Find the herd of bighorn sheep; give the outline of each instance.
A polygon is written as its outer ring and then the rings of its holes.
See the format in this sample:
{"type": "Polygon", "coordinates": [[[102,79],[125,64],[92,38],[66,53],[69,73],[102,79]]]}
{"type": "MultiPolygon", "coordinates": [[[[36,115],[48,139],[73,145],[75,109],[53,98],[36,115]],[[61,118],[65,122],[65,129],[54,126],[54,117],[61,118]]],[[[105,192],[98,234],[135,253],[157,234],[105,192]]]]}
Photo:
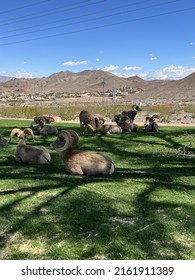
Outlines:
{"type": "MultiPolygon", "coordinates": [[[[95,175],[109,175],[115,173],[115,165],[112,159],[104,154],[76,150],[76,146],[79,142],[79,137],[75,130],[60,130],[55,126],[49,124],[55,120],[50,117],[44,116],[39,116],[34,118],[33,122],[31,124],[30,128],[26,128],[22,130],[14,127],[10,133],[10,139],[6,140],[0,133],[0,146],[9,146],[14,136],[19,138],[14,157],[17,163],[40,164],[49,164],[51,161],[51,157],[49,151],[51,149],[59,152],[64,162],[66,172],[73,175],[88,175],[86,176],[95,175]],[[57,135],[57,139],[47,149],[43,146],[34,146],[34,142],[36,141],[34,133],[45,137],[57,135]],[[33,145],[26,144],[27,140],[27,135],[30,135],[33,141],[33,145]]],[[[95,116],[84,109],[79,113],[79,118],[81,130],[81,135],[84,135],[88,129],[95,135],[96,133],[107,134],[129,132],[134,132],[138,130],[138,125],[134,123],[137,112],[141,111],[141,109],[138,105],[134,105],[130,111],[125,111],[112,117],[112,121],[117,124],[105,124],[104,118],[95,116]]],[[[150,117],[148,115],[145,120],[144,129],[145,132],[158,132],[158,125],[156,121],[159,118],[157,114],[150,117]]]]}

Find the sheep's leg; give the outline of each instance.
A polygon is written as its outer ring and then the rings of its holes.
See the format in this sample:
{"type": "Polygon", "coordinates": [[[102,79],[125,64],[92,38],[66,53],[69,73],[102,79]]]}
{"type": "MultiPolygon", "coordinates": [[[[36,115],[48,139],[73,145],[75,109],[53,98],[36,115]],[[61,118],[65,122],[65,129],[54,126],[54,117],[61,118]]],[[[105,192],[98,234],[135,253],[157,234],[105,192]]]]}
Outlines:
{"type": "Polygon", "coordinates": [[[82,134],[84,134],[84,123],[80,121],[81,133],[82,134]]]}
{"type": "Polygon", "coordinates": [[[83,175],[83,172],[80,166],[75,166],[77,167],[73,167],[69,168],[68,172],[73,175],[83,175]]]}
{"type": "Polygon", "coordinates": [[[84,127],[84,133],[86,133],[87,129],[87,124],[85,124],[84,127]]]}

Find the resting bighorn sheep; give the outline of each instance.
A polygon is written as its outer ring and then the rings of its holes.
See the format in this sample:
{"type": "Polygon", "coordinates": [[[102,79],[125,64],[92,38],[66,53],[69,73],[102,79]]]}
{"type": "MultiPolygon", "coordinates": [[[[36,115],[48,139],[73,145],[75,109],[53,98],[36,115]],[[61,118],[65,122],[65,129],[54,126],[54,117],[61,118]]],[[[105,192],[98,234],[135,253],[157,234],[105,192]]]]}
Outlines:
{"type": "Polygon", "coordinates": [[[95,119],[93,115],[87,111],[86,110],[82,110],[79,115],[79,117],[81,129],[82,134],[84,134],[86,131],[88,123],[89,124],[93,126],[95,125],[95,119]]]}
{"type": "Polygon", "coordinates": [[[141,111],[141,109],[138,105],[134,105],[133,104],[132,109],[131,111],[124,111],[123,110],[122,115],[128,116],[133,123],[135,117],[136,117],[138,111],[141,111]]]}
{"type": "Polygon", "coordinates": [[[34,128],[42,135],[44,136],[53,135],[57,135],[58,133],[58,129],[56,127],[49,125],[44,124],[44,121],[40,119],[39,121],[33,123],[32,126],[34,128]]]}
{"type": "Polygon", "coordinates": [[[118,133],[122,133],[122,128],[120,126],[116,125],[104,124],[104,120],[101,118],[95,118],[95,126],[93,126],[89,124],[87,125],[93,132],[95,136],[95,133],[108,134],[118,133]]]}
{"type": "Polygon", "coordinates": [[[160,118],[157,116],[159,115],[154,115],[151,117],[146,117],[145,122],[145,126],[144,131],[149,132],[157,132],[158,130],[158,125],[155,120],[160,118]]]}
{"type": "Polygon", "coordinates": [[[103,154],[86,152],[82,151],[77,151],[73,149],[77,144],[79,140],[78,134],[73,130],[62,130],[58,135],[57,140],[51,144],[51,147],[61,154],[64,162],[66,171],[73,175],[88,175],[86,176],[95,175],[109,175],[115,172],[115,166],[113,161],[107,156],[103,154]]]}
{"type": "Polygon", "coordinates": [[[9,141],[4,138],[2,134],[0,134],[0,146],[8,146],[9,145],[9,141]]]}
{"type": "Polygon", "coordinates": [[[113,117],[113,121],[115,121],[117,125],[121,127],[123,132],[128,132],[137,131],[138,129],[138,125],[134,124],[131,119],[127,116],[121,115],[123,114],[118,114],[113,117]]]}
{"type": "Polygon", "coordinates": [[[27,128],[22,131],[21,129],[15,128],[11,131],[10,137],[10,141],[16,134],[19,138],[19,142],[18,142],[14,158],[15,158],[16,161],[20,163],[37,164],[47,164],[51,161],[51,157],[46,148],[44,147],[36,147],[28,145],[26,145],[25,139],[25,135],[28,134],[30,134],[34,142],[34,136],[33,131],[29,128],[27,128]]]}

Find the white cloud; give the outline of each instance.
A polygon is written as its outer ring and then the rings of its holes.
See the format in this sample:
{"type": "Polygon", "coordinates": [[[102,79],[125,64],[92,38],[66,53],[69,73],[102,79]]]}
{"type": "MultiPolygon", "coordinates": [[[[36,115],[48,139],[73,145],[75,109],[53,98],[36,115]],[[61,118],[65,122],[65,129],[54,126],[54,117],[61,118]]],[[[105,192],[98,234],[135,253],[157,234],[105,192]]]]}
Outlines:
{"type": "Polygon", "coordinates": [[[129,78],[130,77],[139,76],[139,74],[131,73],[112,73],[115,74],[118,76],[122,78],[129,78]]]}
{"type": "Polygon", "coordinates": [[[160,79],[161,80],[176,80],[181,79],[189,75],[194,72],[195,72],[195,67],[183,66],[176,66],[172,64],[159,70],[152,72],[148,72],[140,74],[138,76],[146,80],[160,79]]]}
{"type": "Polygon", "coordinates": [[[73,66],[84,65],[82,64],[86,65],[88,63],[87,60],[82,60],[84,61],[68,61],[61,64],[59,65],[64,66],[68,66],[75,67],[73,66]]]}
{"type": "Polygon", "coordinates": [[[154,57],[151,57],[152,62],[153,60],[157,60],[158,59],[155,55],[154,57]]]}
{"type": "Polygon", "coordinates": [[[101,60],[98,58],[96,58],[96,62],[99,62],[101,60]]]}
{"type": "Polygon", "coordinates": [[[109,65],[111,66],[104,67],[102,70],[106,71],[111,72],[119,68],[119,66],[113,65],[109,65]]]}
{"type": "Polygon", "coordinates": [[[158,57],[153,55],[152,53],[149,54],[150,60],[152,60],[153,61],[158,59],[158,57]]]}
{"type": "Polygon", "coordinates": [[[23,61],[23,64],[26,65],[28,63],[25,61],[23,61]]]}
{"type": "Polygon", "coordinates": [[[37,77],[37,74],[31,73],[24,71],[18,71],[16,72],[11,74],[12,77],[18,78],[22,78],[31,79],[37,77]]]}
{"type": "Polygon", "coordinates": [[[33,73],[19,70],[15,72],[0,72],[0,76],[1,75],[10,77],[19,78],[17,79],[22,78],[31,79],[36,78],[40,77],[39,78],[43,77],[43,74],[41,73],[33,73]]]}
{"type": "Polygon", "coordinates": [[[188,43],[189,46],[193,46],[194,44],[194,42],[192,42],[188,43]]]}
{"type": "Polygon", "coordinates": [[[126,66],[122,68],[124,69],[122,70],[129,71],[140,71],[142,68],[138,66],[126,66]]]}

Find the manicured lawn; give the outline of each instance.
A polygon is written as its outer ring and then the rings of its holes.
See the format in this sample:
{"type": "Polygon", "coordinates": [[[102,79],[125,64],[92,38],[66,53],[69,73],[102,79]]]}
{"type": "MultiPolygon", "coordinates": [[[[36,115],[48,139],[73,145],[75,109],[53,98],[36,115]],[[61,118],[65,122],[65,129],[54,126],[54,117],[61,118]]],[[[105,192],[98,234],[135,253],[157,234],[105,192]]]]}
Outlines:
{"type": "MultiPolygon", "coordinates": [[[[27,165],[16,163],[13,156],[17,143],[16,137],[8,147],[0,147],[0,245],[0,259],[143,259],[194,259],[195,233],[195,175],[195,127],[160,127],[159,133],[147,134],[143,132],[142,128],[136,133],[126,133],[119,135],[110,135],[106,136],[98,135],[94,137],[89,133],[81,138],[77,149],[101,152],[112,157],[116,164],[116,174],[106,177],[71,176],[67,174],[60,156],[55,151],[50,150],[52,161],[49,165],[27,165]]],[[[8,140],[11,129],[15,127],[24,128],[30,126],[30,121],[0,120],[0,131],[8,140]]],[[[45,140],[40,136],[36,136],[36,141],[34,145],[43,145],[48,147],[55,137],[51,137],[45,140]]],[[[71,124],[57,123],[56,126],[60,129],[74,129],[79,133],[80,129],[78,124],[71,124]]],[[[33,145],[32,140],[28,138],[27,144],[33,145]]]]}

